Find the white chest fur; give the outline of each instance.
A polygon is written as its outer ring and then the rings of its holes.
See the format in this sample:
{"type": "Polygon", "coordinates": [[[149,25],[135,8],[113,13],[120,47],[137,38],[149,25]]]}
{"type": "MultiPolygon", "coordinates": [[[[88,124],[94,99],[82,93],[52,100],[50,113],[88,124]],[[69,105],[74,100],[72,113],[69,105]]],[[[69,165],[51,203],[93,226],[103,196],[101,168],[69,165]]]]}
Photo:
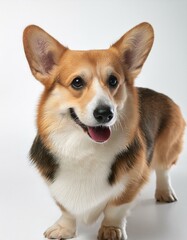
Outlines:
{"type": "Polygon", "coordinates": [[[55,153],[58,157],[60,166],[56,175],[55,181],[49,185],[52,196],[70,212],[74,215],[77,216],[83,215],[84,216],[90,212],[94,211],[98,208],[104,207],[109,200],[114,197],[119,195],[125,187],[126,178],[114,186],[110,186],[107,180],[111,170],[111,166],[115,155],[122,149],[124,149],[124,138],[122,142],[122,137],[118,132],[118,136],[117,140],[113,135],[115,141],[109,140],[108,143],[102,144],[93,143],[89,138],[85,138],[85,133],[78,130],[66,138],[66,134],[61,132],[52,136],[52,140],[55,144],[53,145],[56,146],[55,153]]]}

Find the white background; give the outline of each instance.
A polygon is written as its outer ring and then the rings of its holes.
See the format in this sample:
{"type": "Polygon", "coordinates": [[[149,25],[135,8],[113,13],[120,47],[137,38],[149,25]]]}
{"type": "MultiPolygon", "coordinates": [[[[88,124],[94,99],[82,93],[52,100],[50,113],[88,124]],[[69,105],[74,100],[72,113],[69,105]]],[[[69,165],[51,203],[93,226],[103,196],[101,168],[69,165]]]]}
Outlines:
{"type": "MultiPolygon", "coordinates": [[[[35,24],[40,26],[64,44],[73,49],[107,48],[129,29],[143,21],[151,22],[155,30],[155,43],[141,74],[136,81],[136,85],[152,88],[168,95],[180,105],[185,118],[187,118],[187,35],[187,1],[177,0],[122,0],[89,0],[11,0],[0,0],[0,137],[0,239],[13,240],[38,240],[43,239],[42,232],[57,219],[60,213],[50,197],[47,188],[38,174],[28,161],[28,152],[36,132],[35,123],[35,111],[38,98],[43,88],[31,75],[24,53],[22,43],[22,33],[25,27],[30,24],[35,24]]],[[[154,175],[151,182],[145,189],[137,206],[133,211],[128,223],[128,234],[130,240],[155,240],[166,239],[175,240],[186,239],[187,193],[187,165],[186,161],[187,153],[186,144],[177,166],[172,172],[174,186],[179,198],[179,202],[168,205],[156,205],[153,198],[154,190],[154,175]]],[[[95,240],[99,223],[91,227],[81,227],[77,239],[95,240]]]]}

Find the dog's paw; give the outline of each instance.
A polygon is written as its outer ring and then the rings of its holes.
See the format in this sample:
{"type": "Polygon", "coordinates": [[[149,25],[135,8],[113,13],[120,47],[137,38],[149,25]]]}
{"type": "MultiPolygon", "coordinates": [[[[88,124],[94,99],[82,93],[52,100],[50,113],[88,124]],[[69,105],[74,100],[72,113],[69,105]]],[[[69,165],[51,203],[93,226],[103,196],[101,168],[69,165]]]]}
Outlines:
{"type": "Polygon", "coordinates": [[[170,203],[177,201],[177,198],[174,192],[171,188],[163,190],[157,189],[155,193],[155,198],[157,202],[170,203]]]}
{"type": "Polygon", "coordinates": [[[122,229],[116,227],[112,227],[111,225],[111,227],[101,226],[101,227],[98,234],[98,240],[126,240],[127,238],[127,237],[126,233],[123,233],[122,229]]]}
{"type": "Polygon", "coordinates": [[[47,229],[44,233],[45,238],[52,239],[69,239],[74,237],[75,235],[75,231],[70,229],[65,228],[62,226],[58,224],[54,224],[54,225],[47,229]]]}

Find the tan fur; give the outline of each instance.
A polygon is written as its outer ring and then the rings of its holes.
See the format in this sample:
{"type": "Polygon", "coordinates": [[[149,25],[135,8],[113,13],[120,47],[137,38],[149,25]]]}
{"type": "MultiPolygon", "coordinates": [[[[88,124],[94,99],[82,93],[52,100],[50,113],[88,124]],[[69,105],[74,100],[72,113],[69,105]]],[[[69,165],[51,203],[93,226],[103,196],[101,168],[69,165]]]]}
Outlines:
{"type": "Polygon", "coordinates": [[[108,227],[102,226],[99,231],[98,235],[98,239],[113,239],[118,240],[122,239],[123,235],[122,237],[121,230],[119,228],[113,227],[108,227]]]}

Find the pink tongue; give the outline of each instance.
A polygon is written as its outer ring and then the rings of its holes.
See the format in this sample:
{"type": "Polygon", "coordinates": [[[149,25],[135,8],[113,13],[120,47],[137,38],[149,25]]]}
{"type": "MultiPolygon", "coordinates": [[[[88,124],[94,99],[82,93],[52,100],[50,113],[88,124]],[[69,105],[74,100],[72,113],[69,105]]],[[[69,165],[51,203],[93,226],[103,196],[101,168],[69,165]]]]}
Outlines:
{"type": "Polygon", "coordinates": [[[109,127],[88,127],[88,132],[90,136],[94,141],[99,142],[103,142],[109,139],[111,132],[109,127]]]}

